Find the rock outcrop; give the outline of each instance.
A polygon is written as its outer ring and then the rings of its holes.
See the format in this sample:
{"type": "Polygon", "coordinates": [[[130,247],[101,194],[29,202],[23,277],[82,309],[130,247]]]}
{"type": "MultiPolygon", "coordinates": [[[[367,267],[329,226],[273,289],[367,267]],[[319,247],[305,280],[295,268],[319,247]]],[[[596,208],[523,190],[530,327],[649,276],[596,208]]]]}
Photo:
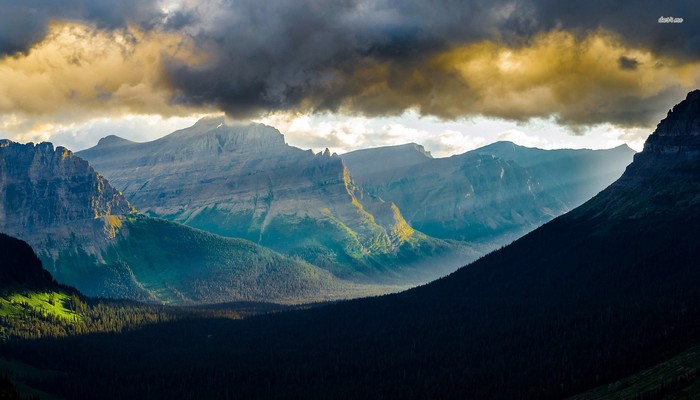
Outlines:
{"type": "Polygon", "coordinates": [[[643,151],[635,155],[633,163],[629,165],[622,177],[599,195],[580,208],[591,212],[575,214],[588,217],[629,220],[652,218],[656,215],[673,215],[686,213],[700,206],[700,196],[696,194],[700,187],[700,109],[700,89],[687,94],[687,98],[672,108],[645,142],[643,151]]]}
{"type": "Polygon", "coordinates": [[[655,130],[645,143],[643,157],[647,157],[647,154],[676,155],[689,159],[696,159],[700,158],[700,90],[696,90],[689,93],[684,101],[676,105],[668,112],[667,117],[660,122],[655,130]]]}
{"type": "Polygon", "coordinates": [[[28,241],[37,248],[56,250],[71,241],[91,244],[85,248],[91,254],[96,255],[98,247],[108,239],[114,237],[118,228],[117,219],[134,212],[126,198],[111,186],[105,178],[95,172],[88,162],[76,156],[69,150],[63,147],[54,148],[51,143],[21,144],[3,140],[0,144],[0,216],[0,231],[6,232],[28,241]],[[61,243],[61,246],[47,245],[49,243],[61,243]]]}

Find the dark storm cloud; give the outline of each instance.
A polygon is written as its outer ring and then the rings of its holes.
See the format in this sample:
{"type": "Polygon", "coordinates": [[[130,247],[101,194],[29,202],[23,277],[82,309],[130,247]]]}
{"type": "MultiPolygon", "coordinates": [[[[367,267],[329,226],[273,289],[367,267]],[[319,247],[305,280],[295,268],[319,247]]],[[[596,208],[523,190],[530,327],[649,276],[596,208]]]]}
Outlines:
{"type": "Polygon", "coordinates": [[[597,0],[581,1],[538,0],[534,7],[529,7],[533,28],[539,30],[558,28],[569,30],[585,31],[601,28],[618,34],[631,45],[644,47],[660,54],[664,54],[684,59],[700,59],[700,7],[692,1],[625,0],[621,1],[597,0]],[[658,23],[660,17],[683,18],[683,23],[658,23]]]}
{"type": "Polygon", "coordinates": [[[128,0],[65,0],[61,1],[47,0],[0,0],[0,55],[7,55],[26,51],[34,44],[43,39],[47,32],[49,23],[54,20],[72,20],[88,22],[99,28],[110,29],[126,26],[127,23],[132,23],[147,29],[157,24],[162,16],[154,1],[128,0]]]}
{"type": "Polygon", "coordinates": [[[658,93],[648,97],[643,97],[623,94],[618,96],[596,96],[579,102],[576,108],[565,108],[556,118],[558,123],[569,126],[574,134],[585,133],[585,127],[592,124],[611,122],[624,126],[655,126],[670,108],[686,95],[687,91],[675,85],[662,90],[658,93]]]}
{"type": "Polygon", "coordinates": [[[620,56],[618,59],[618,64],[621,70],[636,70],[639,65],[639,61],[634,58],[632,58],[624,56],[620,56]]]}
{"type": "Polygon", "coordinates": [[[283,109],[300,106],[318,110],[336,110],[346,97],[362,92],[364,83],[355,81],[353,75],[358,69],[385,62],[410,67],[429,56],[458,43],[488,39],[501,36],[499,30],[511,16],[512,4],[507,1],[441,1],[437,2],[413,1],[325,1],[305,0],[293,2],[262,2],[250,0],[231,2],[204,2],[194,8],[194,13],[206,16],[189,32],[192,38],[215,58],[208,66],[196,68],[174,65],[169,68],[171,80],[181,94],[175,101],[195,104],[214,102],[233,115],[247,115],[261,111],[283,109]]]}
{"type": "MultiPolygon", "coordinates": [[[[529,45],[538,34],[558,30],[572,32],[580,37],[602,29],[619,37],[622,43],[652,50],[662,56],[697,58],[700,29],[696,27],[699,11],[686,2],[672,1],[661,4],[651,0],[615,2],[613,7],[604,1],[564,2],[556,0],[518,1],[416,1],[328,1],[264,2],[242,0],[202,3],[193,9],[201,15],[219,15],[212,19],[202,19],[191,33],[196,42],[215,57],[210,64],[196,68],[172,64],[167,71],[178,94],[174,101],[186,104],[216,104],[233,116],[244,116],[272,110],[299,109],[306,111],[333,111],[351,103],[350,110],[367,115],[397,114],[410,107],[417,107],[423,112],[448,118],[456,117],[437,100],[432,107],[417,97],[441,96],[453,86],[452,77],[430,69],[427,59],[454,46],[488,40],[516,47],[529,45]],[[670,15],[684,17],[684,24],[658,24],[658,17],[670,15]],[[365,96],[370,85],[385,85],[387,96],[365,96]]],[[[595,116],[621,116],[620,123],[629,124],[628,111],[601,108],[594,111],[595,116]]],[[[638,67],[639,60],[620,54],[618,60],[619,67],[628,71],[638,67]]],[[[470,96],[469,87],[462,84],[464,103],[479,102],[470,96]]],[[[656,94],[639,100],[645,104],[665,95],[656,94]]],[[[563,121],[577,119],[568,117],[568,109],[558,113],[563,121]]],[[[629,93],[622,105],[637,94],[629,93]]],[[[462,106],[457,113],[469,113],[462,106]]]]}

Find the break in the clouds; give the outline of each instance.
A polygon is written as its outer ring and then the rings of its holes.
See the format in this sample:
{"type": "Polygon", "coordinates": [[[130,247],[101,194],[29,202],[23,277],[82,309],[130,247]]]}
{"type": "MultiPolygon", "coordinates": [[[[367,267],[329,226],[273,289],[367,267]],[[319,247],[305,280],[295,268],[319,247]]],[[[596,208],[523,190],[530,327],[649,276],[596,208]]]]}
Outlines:
{"type": "Polygon", "coordinates": [[[411,142],[421,144],[436,157],[445,157],[466,152],[496,141],[510,141],[524,146],[548,149],[567,148],[585,148],[604,149],[626,144],[636,150],[641,150],[649,131],[639,128],[623,128],[608,124],[599,125],[590,129],[587,135],[571,135],[560,127],[553,118],[532,120],[527,123],[481,117],[457,121],[448,121],[433,117],[422,117],[412,110],[399,116],[369,118],[361,116],[346,116],[339,118],[335,115],[310,115],[281,112],[266,116],[256,121],[277,127],[285,135],[285,139],[290,145],[319,152],[327,148],[332,152],[342,153],[359,149],[403,144],[411,142]]]}
{"type": "Polygon", "coordinates": [[[478,116],[524,121],[536,118],[551,118],[574,134],[603,123],[626,127],[652,126],[685,92],[700,85],[700,9],[683,0],[660,2],[649,0],[566,2],[554,0],[404,0],[310,0],[286,1],[230,0],[91,1],[1,0],[0,10],[0,77],[0,111],[6,131],[40,130],[53,123],[127,114],[174,116],[219,110],[238,118],[251,118],[276,112],[333,113],[368,117],[402,115],[406,110],[447,120],[478,116]],[[659,16],[683,17],[681,24],[658,24],[659,16]]]}
{"type": "Polygon", "coordinates": [[[49,33],[51,24],[57,21],[80,21],[100,29],[111,30],[124,28],[131,24],[147,29],[153,28],[163,17],[163,13],[157,2],[136,0],[69,0],[63,1],[41,0],[1,0],[0,5],[0,54],[10,55],[21,52],[27,52],[36,44],[42,41],[49,33]]]}

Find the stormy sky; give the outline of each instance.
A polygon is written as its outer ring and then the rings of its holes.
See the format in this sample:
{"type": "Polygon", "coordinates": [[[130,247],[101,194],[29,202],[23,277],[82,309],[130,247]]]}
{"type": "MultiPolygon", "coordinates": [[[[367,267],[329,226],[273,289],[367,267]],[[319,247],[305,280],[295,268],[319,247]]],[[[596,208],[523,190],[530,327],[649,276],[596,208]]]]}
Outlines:
{"type": "Polygon", "coordinates": [[[274,125],[287,135],[288,142],[306,148],[329,147],[337,151],[410,141],[422,143],[443,156],[502,139],[543,147],[606,147],[625,142],[637,147],[668,109],[700,84],[700,9],[687,1],[638,0],[569,2],[554,0],[421,0],[310,0],[270,1],[250,0],[212,1],[0,0],[0,135],[23,141],[51,140],[78,149],[94,145],[101,135],[116,134],[138,140],[149,140],[189,124],[206,114],[225,113],[232,119],[260,121],[274,125]],[[676,23],[659,23],[660,17],[676,17],[676,23]]]}

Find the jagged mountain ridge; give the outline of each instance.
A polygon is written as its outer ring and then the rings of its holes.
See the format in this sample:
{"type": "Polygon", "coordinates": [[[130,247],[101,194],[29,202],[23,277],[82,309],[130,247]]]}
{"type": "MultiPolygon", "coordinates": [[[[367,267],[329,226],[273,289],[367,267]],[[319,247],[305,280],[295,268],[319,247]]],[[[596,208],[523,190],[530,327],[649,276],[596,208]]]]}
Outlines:
{"type": "Polygon", "coordinates": [[[626,147],[603,151],[581,150],[558,150],[548,151],[521,147],[509,142],[499,142],[456,156],[434,159],[421,145],[409,144],[354,151],[341,156],[360,186],[375,195],[397,204],[410,224],[429,235],[442,238],[484,242],[495,244],[505,243],[582,203],[616,179],[631,160],[633,151],[626,147]]]}
{"type": "Polygon", "coordinates": [[[504,243],[564,212],[566,208],[561,202],[541,190],[539,182],[531,177],[527,170],[513,162],[503,160],[490,155],[477,155],[471,154],[435,159],[428,156],[422,148],[414,144],[354,151],[341,156],[360,186],[372,194],[397,204],[411,225],[429,235],[436,237],[474,242],[504,243]]]}
{"type": "Polygon", "coordinates": [[[73,242],[85,244],[83,248],[89,255],[97,255],[98,249],[106,239],[115,235],[116,216],[130,215],[135,211],[121,194],[110,186],[106,179],[92,169],[88,163],[63,147],[54,148],[51,143],[21,144],[3,139],[0,143],[0,208],[0,230],[21,238],[49,253],[51,257],[56,257],[58,249],[67,247],[73,242]]]}
{"type": "Polygon", "coordinates": [[[228,125],[223,118],[206,118],[190,127],[151,142],[134,143],[114,138],[104,138],[97,146],[79,153],[109,178],[114,185],[123,191],[135,207],[144,212],[221,235],[248,239],[329,270],[341,277],[359,278],[392,274],[403,266],[427,257],[453,254],[453,246],[428,237],[412,228],[404,219],[399,208],[389,202],[370,196],[357,186],[338,156],[327,152],[316,154],[287,145],[282,134],[276,129],[259,124],[241,125],[228,125]]]}
{"type": "Polygon", "coordinates": [[[3,139],[0,151],[0,231],[19,237],[32,245],[48,270],[59,282],[76,287],[87,295],[129,298],[174,303],[205,303],[240,300],[271,301],[309,301],[346,296],[353,288],[333,278],[331,274],[305,263],[290,259],[247,241],[220,237],[171,222],[162,221],[141,215],[133,208],[122,194],[116,190],[84,160],[62,147],[54,148],[50,143],[20,144],[3,139]]]}
{"type": "Polygon", "coordinates": [[[626,166],[630,164],[635,153],[632,149],[625,145],[605,150],[575,149],[568,149],[546,150],[515,145],[511,142],[497,142],[469,152],[474,154],[494,155],[502,159],[516,162],[523,167],[540,182],[542,189],[564,203],[568,210],[575,208],[591,198],[620,177],[626,166]]]}
{"type": "Polygon", "coordinates": [[[700,89],[688,94],[686,100],[673,107],[646,141],[642,152],[635,155],[634,161],[626,170],[622,177],[593,200],[581,207],[578,213],[573,213],[568,218],[598,218],[604,216],[621,220],[651,219],[663,215],[672,215],[678,218],[695,213],[700,200],[700,195],[695,192],[700,182],[697,172],[700,155],[700,89]]]}
{"type": "Polygon", "coordinates": [[[352,151],[341,155],[341,157],[346,163],[354,177],[366,181],[375,183],[380,180],[392,179],[396,179],[401,176],[401,171],[404,169],[417,166],[426,166],[434,159],[431,153],[425,149],[422,145],[414,143],[409,143],[401,145],[377,147],[352,151]]]}

